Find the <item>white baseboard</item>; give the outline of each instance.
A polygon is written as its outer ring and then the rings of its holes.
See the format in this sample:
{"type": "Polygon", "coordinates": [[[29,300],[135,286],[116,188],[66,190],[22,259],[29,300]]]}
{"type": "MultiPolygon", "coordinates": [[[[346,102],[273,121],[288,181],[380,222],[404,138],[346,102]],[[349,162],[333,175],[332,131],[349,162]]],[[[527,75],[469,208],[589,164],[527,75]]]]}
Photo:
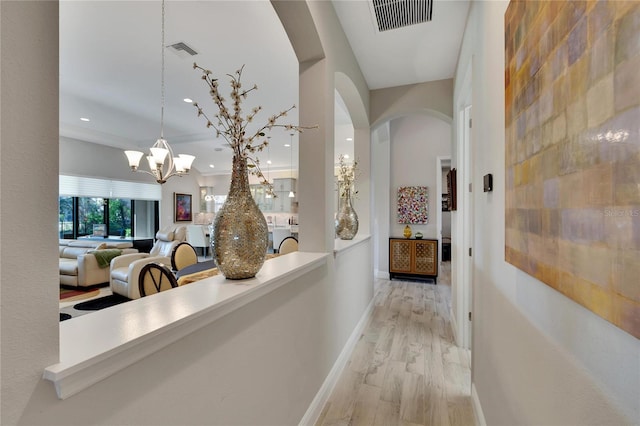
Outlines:
{"type": "Polygon", "coordinates": [[[476,421],[476,425],[481,426],[487,426],[487,424],[483,412],[479,399],[474,382],[473,384],[472,382],[471,393],[472,405],[476,421]]]}
{"type": "Polygon", "coordinates": [[[373,310],[375,297],[370,302],[343,348],[330,371],[316,395],[299,423],[300,426],[314,425],[317,421],[335,386],[343,370],[347,364],[354,349],[364,329],[373,310]]]}
{"type": "Polygon", "coordinates": [[[378,279],[384,279],[389,280],[390,278],[389,272],[384,271],[376,270],[374,276],[378,279]]]}
{"type": "Polygon", "coordinates": [[[456,346],[463,348],[464,346],[460,340],[459,338],[457,324],[455,315],[451,308],[449,310],[450,321],[450,325],[452,330],[452,332],[456,346]]]}

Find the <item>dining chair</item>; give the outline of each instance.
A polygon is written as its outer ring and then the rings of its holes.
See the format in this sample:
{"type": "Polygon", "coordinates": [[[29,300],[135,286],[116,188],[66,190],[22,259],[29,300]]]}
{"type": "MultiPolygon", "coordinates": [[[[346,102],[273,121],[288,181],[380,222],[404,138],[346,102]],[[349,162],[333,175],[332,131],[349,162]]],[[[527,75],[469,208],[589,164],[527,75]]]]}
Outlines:
{"type": "Polygon", "coordinates": [[[291,236],[291,232],[290,229],[286,228],[273,228],[272,234],[274,251],[276,250],[274,249],[279,249],[281,242],[286,238],[291,236]]]}
{"type": "Polygon", "coordinates": [[[139,278],[139,288],[140,296],[143,297],[173,288],[178,286],[176,278],[169,268],[162,264],[158,263],[148,263],[142,269],[139,278]]]}
{"type": "Polygon", "coordinates": [[[187,225],[187,236],[186,241],[190,244],[195,248],[203,247],[203,256],[207,258],[207,253],[209,246],[209,244],[204,227],[200,225],[187,225]]]}
{"type": "Polygon", "coordinates": [[[182,242],[177,245],[173,250],[171,256],[171,264],[173,271],[178,271],[188,266],[198,263],[198,257],[196,249],[192,245],[187,242],[182,242]]]}
{"type": "Polygon", "coordinates": [[[284,238],[281,242],[279,246],[278,253],[281,255],[287,254],[296,251],[298,251],[298,241],[295,237],[291,236],[284,238]]]}

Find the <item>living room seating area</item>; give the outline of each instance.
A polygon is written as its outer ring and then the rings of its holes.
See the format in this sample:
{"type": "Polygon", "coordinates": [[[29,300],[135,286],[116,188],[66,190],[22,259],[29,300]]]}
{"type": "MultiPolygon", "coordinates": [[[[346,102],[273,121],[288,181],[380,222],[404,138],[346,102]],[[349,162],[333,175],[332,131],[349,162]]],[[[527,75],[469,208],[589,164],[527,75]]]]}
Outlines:
{"type": "Polygon", "coordinates": [[[59,263],[60,285],[76,287],[87,287],[100,284],[109,283],[110,260],[116,256],[137,253],[137,249],[132,248],[132,243],[128,242],[110,242],[71,240],[60,239],[59,242],[59,263]]]}

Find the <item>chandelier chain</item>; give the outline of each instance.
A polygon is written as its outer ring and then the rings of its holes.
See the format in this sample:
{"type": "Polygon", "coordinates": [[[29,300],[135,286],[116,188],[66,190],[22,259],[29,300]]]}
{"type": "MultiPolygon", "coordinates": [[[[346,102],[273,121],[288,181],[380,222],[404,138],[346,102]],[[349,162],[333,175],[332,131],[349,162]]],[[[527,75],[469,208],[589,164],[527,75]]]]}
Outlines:
{"type": "Polygon", "coordinates": [[[164,115],[165,93],[165,2],[166,1],[162,0],[161,13],[161,78],[161,111],[160,126],[161,124],[160,135],[161,139],[164,139],[163,132],[164,115]]]}

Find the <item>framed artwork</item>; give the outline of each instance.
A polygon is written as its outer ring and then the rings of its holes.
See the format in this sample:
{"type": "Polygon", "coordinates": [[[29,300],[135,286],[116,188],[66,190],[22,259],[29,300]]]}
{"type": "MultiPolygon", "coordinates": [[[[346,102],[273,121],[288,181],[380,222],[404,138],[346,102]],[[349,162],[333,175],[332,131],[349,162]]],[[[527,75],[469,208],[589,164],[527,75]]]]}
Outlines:
{"type": "Polygon", "coordinates": [[[190,194],[174,193],[174,222],[192,221],[192,195],[190,194]]]}
{"type": "Polygon", "coordinates": [[[640,194],[638,187],[640,176],[640,81],[638,77],[640,8],[638,2],[530,1],[510,1],[505,18],[505,260],[635,337],[640,338],[640,194]]]}
{"type": "Polygon", "coordinates": [[[456,203],[457,195],[457,172],[455,168],[450,170],[447,174],[447,188],[449,196],[449,211],[457,211],[457,201],[456,203]]]}
{"type": "Polygon", "coordinates": [[[403,224],[428,224],[428,187],[424,186],[410,186],[406,187],[398,187],[398,198],[397,202],[398,206],[398,223],[403,224]]]}
{"type": "Polygon", "coordinates": [[[449,198],[449,194],[445,193],[443,194],[442,195],[442,211],[449,211],[450,209],[449,198]]]}

